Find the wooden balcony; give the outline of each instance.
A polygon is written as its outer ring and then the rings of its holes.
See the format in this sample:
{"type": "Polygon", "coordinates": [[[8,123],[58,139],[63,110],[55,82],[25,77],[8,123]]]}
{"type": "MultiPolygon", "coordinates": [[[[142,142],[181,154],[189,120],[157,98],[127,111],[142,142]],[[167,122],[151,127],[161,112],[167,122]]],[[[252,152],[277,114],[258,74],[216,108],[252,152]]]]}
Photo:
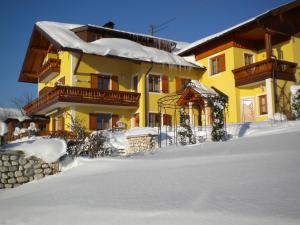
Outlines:
{"type": "Polygon", "coordinates": [[[38,73],[39,81],[42,82],[47,82],[54,78],[56,76],[60,73],[60,68],[61,60],[59,59],[49,58],[42,66],[39,72],[38,73]]]}
{"type": "Polygon", "coordinates": [[[235,80],[235,86],[242,86],[251,84],[262,81],[269,78],[273,78],[283,80],[291,81],[295,81],[295,75],[297,63],[290,62],[281,60],[270,59],[261,61],[245,66],[232,70],[235,80]]]}
{"type": "Polygon", "coordinates": [[[63,107],[66,105],[70,106],[72,104],[82,104],[105,105],[123,106],[130,107],[138,107],[139,103],[140,93],[120,91],[114,91],[110,90],[106,91],[96,89],[76,87],[62,86],[56,86],[48,93],[36,99],[24,107],[25,112],[29,115],[38,114],[42,115],[56,108],[63,107]]]}

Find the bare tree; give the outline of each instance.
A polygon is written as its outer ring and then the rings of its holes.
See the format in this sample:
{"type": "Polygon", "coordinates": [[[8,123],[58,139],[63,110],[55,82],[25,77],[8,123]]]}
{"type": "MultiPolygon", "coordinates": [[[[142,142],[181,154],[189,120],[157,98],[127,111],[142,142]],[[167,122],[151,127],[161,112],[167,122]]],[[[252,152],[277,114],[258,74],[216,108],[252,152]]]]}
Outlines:
{"type": "Polygon", "coordinates": [[[16,106],[16,109],[17,107],[24,116],[24,114],[23,107],[28,104],[34,100],[35,96],[33,93],[25,92],[22,96],[13,98],[12,100],[11,98],[11,102],[16,106]]]}

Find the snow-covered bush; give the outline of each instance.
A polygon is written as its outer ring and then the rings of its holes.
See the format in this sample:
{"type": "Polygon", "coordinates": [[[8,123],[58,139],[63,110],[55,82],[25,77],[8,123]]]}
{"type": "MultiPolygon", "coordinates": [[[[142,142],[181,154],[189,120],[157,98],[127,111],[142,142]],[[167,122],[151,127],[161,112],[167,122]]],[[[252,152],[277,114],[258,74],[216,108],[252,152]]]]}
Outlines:
{"type": "Polygon", "coordinates": [[[181,145],[186,145],[187,143],[187,138],[188,132],[186,128],[181,126],[177,128],[177,133],[179,137],[179,141],[181,145]]]}
{"type": "Polygon", "coordinates": [[[192,144],[196,144],[196,140],[195,136],[192,131],[190,126],[190,122],[189,119],[187,119],[185,112],[183,108],[181,108],[180,111],[180,125],[177,129],[177,133],[179,137],[179,141],[181,145],[192,144]]]}
{"type": "Polygon", "coordinates": [[[4,141],[3,139],[4,135],[8,133],[8,131],[7,124],[5,122],[1,121],[0,122],[0,146],[2,146],[4,141]]]}
{"type": "Polygon", "coordinates": [[[34,122],[30,122],[30,124],[27,130],[28,136],[31,137],[36,135],[38,130],[36,127],[36,126],[34,122]]]}
{"type": "Polygon", "coordinates": [[[222,141],[226,140],[227,133],[226,132],[224,128],[225,123],[224,122],[224,111],[226,107],[226,100],[223,96],[217,95],[219,96],[212,96],[208,98],[208,104],[211,108],[213,113],[212,114],[213,120],[211,136],[213,141],[222,141]]]}
{"type": "Polygon", "coordinates": [[[276,121],[287,121],[287,116],[281,113],[276,113],[269,119],[276,121]]]}
{"type": "Polygon", "coordinates": [[[296,119],[300,119],[300,85],[294,85],[292,86],[291,87],[291,106],[292,116],[296,119]]]}
{"type": "Polygon", "coordinates": [[[15,127],[13,134],[13,136],[17,137],[18,136],[20,135],[20,128],[19,127],[15,127]]]}
{"type": "Polygon", "coordinates": [[[107,143],[107,137],[104,133],[104,131],[94,131],[82,141],[80,140],[73,140],[68,142],[67,150],[69,155],[74,156],[72,157],[84,156],[93,158],[98,157],[110,156],[113,152],[113,148],[107,143]]]}

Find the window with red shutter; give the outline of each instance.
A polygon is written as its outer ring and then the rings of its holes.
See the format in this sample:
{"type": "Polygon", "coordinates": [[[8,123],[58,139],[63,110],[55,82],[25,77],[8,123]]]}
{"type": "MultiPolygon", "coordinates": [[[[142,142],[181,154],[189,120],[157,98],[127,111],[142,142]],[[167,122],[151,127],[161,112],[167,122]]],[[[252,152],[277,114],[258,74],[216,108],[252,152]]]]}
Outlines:
{"type": "Polygon", "coordinates": [[[226,70],[225,61],[225,54],[221,54],[223,55],[219,55],[212,58],[210,58],[210,75],[214,75],[218,73],[222,72],[226,70]]]}
{"type": "Polygon", "coordinates": [[[168,82],[169,84],[168,80],[168,76],[162,76],[162,92],[164,93],[168,93],[168,82]]]}
{"type": "Polygon", "coordinates": [[[90,114],[89,115],[89,129],[92,130],[97,130],[97,114],[93,113],[92,113],[90,114]]]}
{"type": "Polygon", "coordinates": [[[163,117],[163,125],[166,126],[172,126],[172,116],[168,114],[164,114],[163,117]]]}
{"type": "Polygon", "coordinates": [[[118,76],[112,76],[111,78],[112,86],[112,90],[119,90],[118,76]]]}
{"type": "Polygon", "coordinates": [[[98,87],[98,76],[93,74],[91,76],[91,88],[97,89],[98,87]]]}
{"type": "Polygon", "coordinates": [[[181,78],[177,77],[175,78],[176,88],[176,92],[181,90],[181,78]]]}
{"type": "Polygon", "coordinates": [[[112,114],[112,127],[117,127],[117,123],[119,120],[119,115],[114,114],[113,116],[112,114]]]}

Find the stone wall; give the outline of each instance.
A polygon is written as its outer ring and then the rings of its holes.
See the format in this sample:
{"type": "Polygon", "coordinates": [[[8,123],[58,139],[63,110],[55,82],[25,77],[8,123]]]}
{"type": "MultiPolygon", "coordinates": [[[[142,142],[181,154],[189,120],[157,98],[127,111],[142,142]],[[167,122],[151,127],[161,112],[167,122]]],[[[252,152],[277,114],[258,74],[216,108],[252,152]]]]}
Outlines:
{"type": "Polygon", "coordinates": [[[128,143],[127,154],[135,153],[144,151],[148,151],[153,149],[157,147],[157,135],[145,134],[147,135],[139,135],[129,136],[127,137],[128,143]]]}
{"type": "Polygon", "coordinates": [[[21,185],[21,184],[29,182],[35,179],[40,179],[46,176],[54,174],[59,172],[59,163],[47,163],[37,157],[33,156],[26,158],[23,152],[19,151],[0,151],[0,189],[7,188],[13,188],[21,185]]]}

